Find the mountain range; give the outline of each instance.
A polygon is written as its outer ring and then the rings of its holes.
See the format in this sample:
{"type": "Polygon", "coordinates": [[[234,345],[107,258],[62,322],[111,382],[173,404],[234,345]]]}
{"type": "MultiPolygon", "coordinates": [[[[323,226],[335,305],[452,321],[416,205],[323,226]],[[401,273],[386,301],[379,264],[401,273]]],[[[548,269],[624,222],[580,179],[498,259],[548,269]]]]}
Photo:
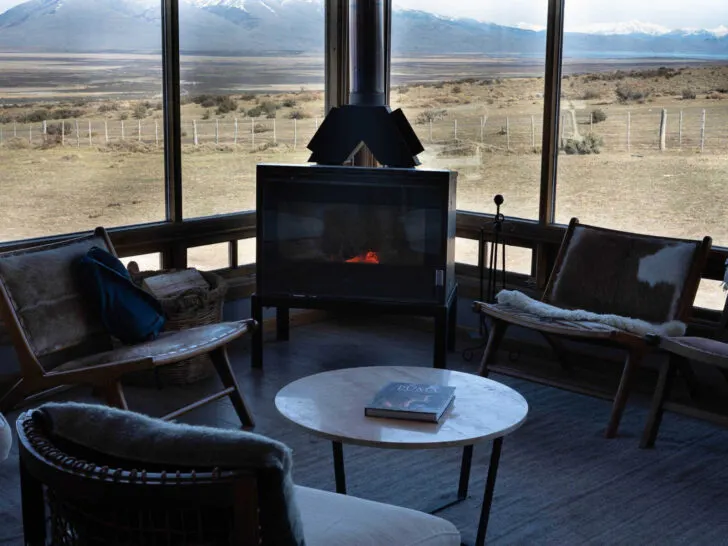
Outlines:
{"type": "MultiPolygon", "coordinates": [[[[154,52],[160,50],[161,36],[160,0],[29,0],[0,14],[0,51],[45,52],[154,52]]],[[[180,50],[188,54],[249,55],[319,53],[324,49],[323,19],[324,9],[322,0],[180,0],[180,50]]],[[[497,56],[542,56],[545,46],[545,31],[541,29],[512,27],[462,18],[451,18],[416,10],[396,10],[393,14],[393,51],[397,54],[417,54],[421,55],[475,53],[497,56]]],[[[567,32],[564,40],[566,56],[711,56],[728,58],[728,30],[723,25],[713,30],[669,30],[657,25],[629,22],[613,27],[597,27],[579,32],[567,32]]]]}

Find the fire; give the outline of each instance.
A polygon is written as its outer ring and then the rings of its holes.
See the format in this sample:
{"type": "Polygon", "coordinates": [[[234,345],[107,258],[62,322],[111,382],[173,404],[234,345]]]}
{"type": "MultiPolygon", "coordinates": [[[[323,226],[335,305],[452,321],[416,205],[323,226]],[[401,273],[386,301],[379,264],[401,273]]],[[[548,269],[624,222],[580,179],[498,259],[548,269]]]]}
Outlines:
{"type": "Polygon", "coordinates": [[[344,261],[348,263],[364,263],[379,264],[379,257],[377,253],[373,251],[369,251],[344,261]]]}

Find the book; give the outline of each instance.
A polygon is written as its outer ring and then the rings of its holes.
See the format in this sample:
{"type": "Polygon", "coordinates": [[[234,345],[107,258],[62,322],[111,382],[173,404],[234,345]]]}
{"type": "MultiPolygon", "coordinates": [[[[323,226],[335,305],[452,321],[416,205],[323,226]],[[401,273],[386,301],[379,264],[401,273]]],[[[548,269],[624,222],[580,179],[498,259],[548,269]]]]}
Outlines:
{"type": "Polygon", "coordinates": [[[365,416],[412,420],[432,422],[439,422],[445,412],[452,403],[455,397],[455,387],[441,385],[398,382],[391,382],[379,390],[371,401],[365,408],[365,416]]]}

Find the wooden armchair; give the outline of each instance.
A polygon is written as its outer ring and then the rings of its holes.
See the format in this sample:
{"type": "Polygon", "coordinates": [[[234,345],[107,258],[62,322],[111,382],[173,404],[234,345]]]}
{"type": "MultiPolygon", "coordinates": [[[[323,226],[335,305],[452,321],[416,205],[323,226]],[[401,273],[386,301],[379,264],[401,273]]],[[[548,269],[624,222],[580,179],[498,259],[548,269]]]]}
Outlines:
{"type": "MultiPolygon", "coordinates": [[[[579,309],[601,314],[610,314],[642,320],[654,324],[688,320],[711,243],[709,236],[699,241],[633,234],[580,224],[574,217],[569,225],[541,301],[562,309],[579,309]]],[[[474,311],[484,314],[491,324],[488,341],[481,362],[479,374],[485,376],[508,326],[513,324],[537,331],[544,335],[565,368],[570,369],[565,351],[557,338],[562,338],[622,348],[627,354],[605,434],[607,438],[615,437],[627,401],[633,376],[649,347],[642,335],[598,322],[548,318],[499,303],[474,302],[474,311]]]]}
{"type": "Polygon", "coordinates": [[[226,353],[226,344],[257,327],[254,320],[221,323],[162,333],[157,339],[138,344],[114,348],[111,339],[94,310],[88,306],[73,274],[72,263],[95,245],[115,254],[111,241],[103,228],[97,228],[92,235],[20,251],[0,254],[0,315],[8,329],[19,360],[21,378],[5,392],[0,394],[0,411],[7,411],[31,395],[63,385],[87,384],[111,406],[127,408],[120,380],[126,374],[179,362],[198,355],[208,353],[225,389],[166,415],[165,419],[175,418],[202,405],[229,396],[243,425],[247,427],[255,426],[252,416],[242,397],[226,353]]]}
{"type": "MultiPolygon", "coordinates": [[[[720,322],[712,338],[689,336],[670,337],[648,336],[647,342],[652,343],[668,354],[668,358],[661,363],[657,384],[653,397],[650,411],[640,443],[640,448],[649,448],[654,446],[665,409],[680,408],[679,404],[670,401],[669,397],[677,370],[689,367],[691,362],[698,362],[709,365],[720,372],[728,382],[728,299],[727,297],[720,322]]],[[[728,426],[728,417],[724,412],[719,413],[706,408],[696,407],[690,409],[689,413],[697,417],[703,417],[728,426]]]]}

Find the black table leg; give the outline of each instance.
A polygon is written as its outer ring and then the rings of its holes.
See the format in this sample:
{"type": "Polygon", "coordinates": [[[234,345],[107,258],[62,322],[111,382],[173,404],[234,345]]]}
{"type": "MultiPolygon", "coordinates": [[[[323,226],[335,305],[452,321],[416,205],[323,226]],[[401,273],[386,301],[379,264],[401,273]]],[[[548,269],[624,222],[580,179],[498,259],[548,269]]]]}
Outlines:
{"type": "Polygon", "coordinates": [[[470,473],[473,451],[473,445],[468,445],[463,448],[458,493],[458,500],[464,500],[467,496],[470,473]]]}
{"type": "Polygon", "coordinates": [[[337,493],[346,494],[346,481],[344,463],[342,442],[332,441],[336,490],[337,493]]]}
{"type": "Polygon", "coordinates": [[[290,323],[289,308],[285,307],[276,307],[276,330],[277,335],[276,339],[279,341],[288,341],[290,338],[290,323]]]}
{"type": "Polygon", "coordinates": [[[448,337],[448,307],[445,305],[438,307],[435,315],[434,350],[433,368],[443,369],[447,369],[447,353],[446,353],[448,337]]]}
{"type": "Polygon", "coordinates": [[[255,293],[251,297],[251,314],[253,319],[257,321],[257,327],[252,334],[251,351],[251,367],[259,369],[262,369],[263,335],[263,311],[260,299],[255,293]]]}
{"type": "Polygon", "coordinates": [[[493,498],[495,483],[502,446],[502,437],[494,439],[493,443],[485,490],[479,523],[476,541],[476,546],[484,546],[491,506],[493,498]]]}

